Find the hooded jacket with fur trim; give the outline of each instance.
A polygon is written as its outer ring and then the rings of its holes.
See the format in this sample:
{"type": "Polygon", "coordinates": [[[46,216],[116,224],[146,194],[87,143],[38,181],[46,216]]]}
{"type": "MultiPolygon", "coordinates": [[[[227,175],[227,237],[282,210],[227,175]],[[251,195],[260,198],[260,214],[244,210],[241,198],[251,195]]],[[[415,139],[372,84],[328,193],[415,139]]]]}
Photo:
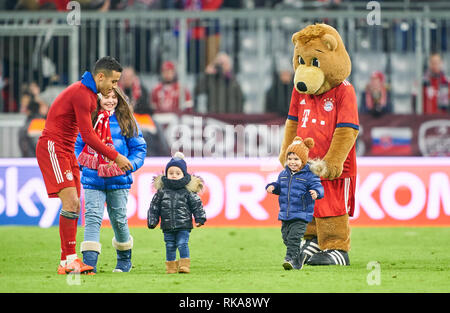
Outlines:
{"type": "Polygon", "coordinates": [[[197,176],[187,174],[181,180],[169,180],[165,175],[160,175],[154,178],[153,185],[157,192],[153,197],[147,215],[147,224],[150,229],[155,228],[161,220],[160,228],[164,231],[174,231],[184,229],[193,229],[192,217],[193,215],[196,223],[204,224],[206,221],[206,215],[200,198],[198,194],[203,188],[203,180],[197,176]]]}
{"type": "Polygon", "coordinates": [[[309,164],[306,164],[301,170],[293,174],[287,165],[279,175],[277,181],[271,183],[266,186],[266,190],[271,184],[275,187],[273,194],[279,195],[279,203],[280,209],[278,219],[283,221],[299,219],[309,222],[312,220],[314,211],[315,200],[313,200],[309,192],[311,189],[316,191],[319,199],[323,198],[324,194],[324,189],[320,181],[320,178],[312,173],[309,168],[309,164]]]}

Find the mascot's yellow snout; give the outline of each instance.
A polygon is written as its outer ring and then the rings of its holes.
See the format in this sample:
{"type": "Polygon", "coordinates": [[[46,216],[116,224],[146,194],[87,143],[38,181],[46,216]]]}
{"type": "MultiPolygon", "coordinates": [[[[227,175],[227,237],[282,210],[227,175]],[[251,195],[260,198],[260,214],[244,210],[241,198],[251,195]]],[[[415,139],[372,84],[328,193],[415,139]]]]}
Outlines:
{"type": "Polygon", "coordinates": [[[299,65],[295,71],[294,81],[294,85],[296,90],[301,93],[310,94],[315,94],[320,88],[324,84],[325,78],[324,72],[320,68],[316,66],[299,65]]]}

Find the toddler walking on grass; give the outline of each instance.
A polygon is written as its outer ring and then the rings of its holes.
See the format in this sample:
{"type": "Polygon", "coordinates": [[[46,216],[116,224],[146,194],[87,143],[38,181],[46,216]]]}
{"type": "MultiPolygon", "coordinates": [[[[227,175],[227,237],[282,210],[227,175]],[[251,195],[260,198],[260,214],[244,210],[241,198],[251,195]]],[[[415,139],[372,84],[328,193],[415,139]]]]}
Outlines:
{"type": "Polygon", "coordinates": [[[309,168],[308,159],[309,150],[314,146],[314,141],[311,137],[304,140],[300,137],[296,137],[287,150],[286,157],[286,167],[279,175],[277,181],[269,184],[266,187],[267,192],[274,194],[279,195],[279,202],[280,210],[278,218],[282,223],[281,229],[283,241],[287,249],[285,258],[283,264],[284,270],[299,269],[303,267],[304,260],[299,260],[299,253],[301,240],[305,232],[307,224],[312,220],[314,209],[315,200],[323,198],[324,194],[324,190],[319,177],[312,173],[309,168]]]}
{"type": "Polygon", "coordinates": [[[167,165],[165,171],[165,175],[156,176],[153,182],[153,186],[157,191],[152,200],[147,215],[147,223],[149,228],[153,229],[161,222],[160,226],[164,234],[164,238],[166,249],[166,271],[168,274],[175,273],[190,273],[190,253],[188,244],[191,230],[193,228],[192,217],[193,215],[198,228],[206,222],[206,215],[200,198],[197,194],[203,190],[203,182],[201,178],[187,173],[187,167],[184,156],[181,152],[177,152],[167,165]],[[176,253],[178,249],[180,259],[176,261],[176,253]]]}

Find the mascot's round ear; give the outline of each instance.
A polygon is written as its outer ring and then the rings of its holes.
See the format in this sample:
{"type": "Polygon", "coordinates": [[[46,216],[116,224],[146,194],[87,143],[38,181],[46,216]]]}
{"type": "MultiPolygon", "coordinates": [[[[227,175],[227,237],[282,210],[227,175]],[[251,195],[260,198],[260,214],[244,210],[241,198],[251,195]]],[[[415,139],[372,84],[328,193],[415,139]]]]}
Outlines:
{"type": "Polygon", "coordinates": [[[333,35],[329,34],[324,34],[321,39],[322,41],[327,47],[330,51],[334,51],[337,49],[338,43],[336,39],[333,35]]]}
{"type": "Polygon", "coordinates": [[[292,42],[295,46],[296,45],[296,41],[297,42],[300,31],[295,33],[294,33],[292,37],[292,42]]]}

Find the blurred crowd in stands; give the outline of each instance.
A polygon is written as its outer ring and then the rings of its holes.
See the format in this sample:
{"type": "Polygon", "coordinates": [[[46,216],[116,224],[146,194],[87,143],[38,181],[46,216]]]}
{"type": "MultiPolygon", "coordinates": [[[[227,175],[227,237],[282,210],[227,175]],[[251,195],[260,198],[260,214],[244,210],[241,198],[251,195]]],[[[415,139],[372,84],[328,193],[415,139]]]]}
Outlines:
{"type": "MultiPolygon", "coordinates": [[[[349,2],[349,0],[76,0],[80,4],[82,9],[106,11],[119,10],[164,10],[168,9],[189,10],[215,10],[220,9],[235,8],[239,9],[244,8],[279,8],[284,6],[291,7],[301,7],[305,5],[312,4],[318,6],[330,8],[339,8],[340,3],[349,2]]],[[[51,10],[66,11],[69,0],[5,0],[3,6],[0,10],[51,10]]]]}

